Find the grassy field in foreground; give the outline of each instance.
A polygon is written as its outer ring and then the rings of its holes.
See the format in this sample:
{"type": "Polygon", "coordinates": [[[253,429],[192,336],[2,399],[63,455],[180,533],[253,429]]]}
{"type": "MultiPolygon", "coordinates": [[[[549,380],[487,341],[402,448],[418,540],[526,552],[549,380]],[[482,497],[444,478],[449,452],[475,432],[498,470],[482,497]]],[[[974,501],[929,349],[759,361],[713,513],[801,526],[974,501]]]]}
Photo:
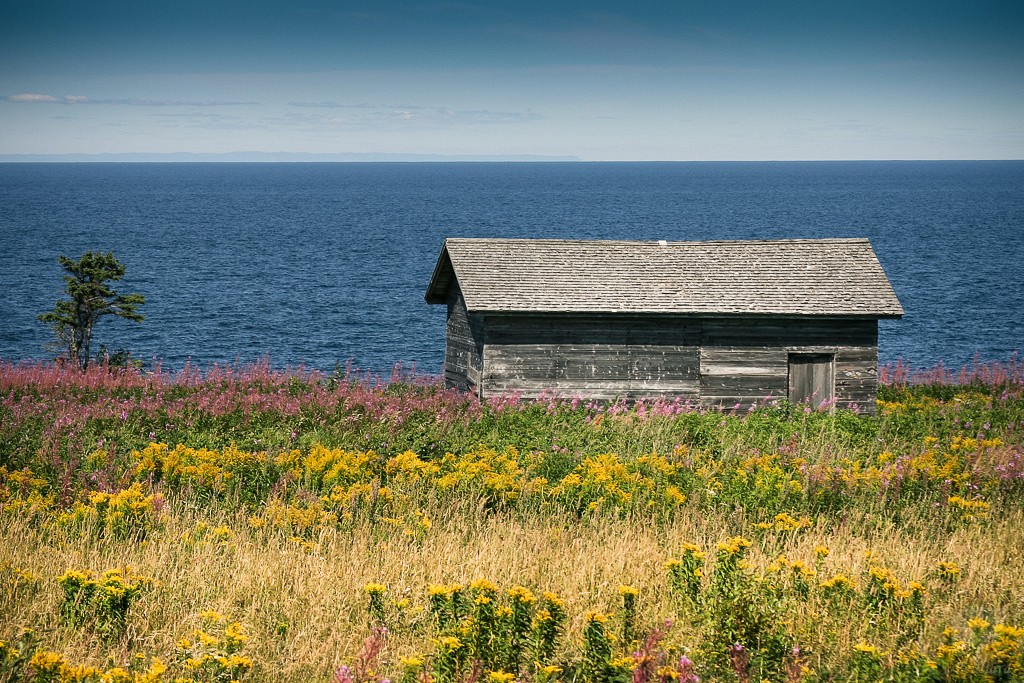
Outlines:
{"type": "Polygon", "coordinates": [[[0,366],[0,681],[573,681],[1024,681],[1024,369],[1013,361],[955,374],[884,372],[877,418],[846,412],[818,412],[766,399],[762,407],[739,415],[704,411],[679,403],[593,405],[570,399],[477,401],[420,378],[395,376],[386,381],[255,367],[174,374],[95,368],[84,373],[47,366],[0,366]]]}

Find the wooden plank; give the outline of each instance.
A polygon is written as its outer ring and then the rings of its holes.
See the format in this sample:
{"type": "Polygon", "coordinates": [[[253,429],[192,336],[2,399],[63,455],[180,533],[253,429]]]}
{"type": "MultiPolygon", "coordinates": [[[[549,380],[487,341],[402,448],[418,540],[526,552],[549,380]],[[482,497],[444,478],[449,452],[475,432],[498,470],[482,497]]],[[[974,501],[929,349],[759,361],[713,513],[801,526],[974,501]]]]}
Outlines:
{"type": "Polygon", "coordinates": [[[476,383],[473,378],[478,378],[482,360],[478,340],[474,338],[473,324],[467,311],[461,292],[456,283],[449,288],[448,311],[446,326],[445,380],[447,386],[466,390],[476,383]]]}
{"type": "Polygon", "coordinates": [[[582,384],[558,383],[545,385],[539,384],[510,384],[504,385],[486,384],[486,395],[491,396],[509,393],[516,393],[525,398],[536,398],[540,396],[554,394],[566,398],[580,397],[589,400],[609,401],[619,399],[635,400],[640,399],[657,399],[690,401],[697,405],[699,392],[695,389],[676,388],[666,389],[621,387],[607,384],[593,386],[582,384]]]}
{"type": "Polygon", "coordinates": [[[785,348],[764,348],[748,346],[735,347],[705,346],[700,349],[700,361],[704,364],[730,364],[756,362],[763,365],[774,366],[780,364],[785,364],[786,352],[785,348]]]}
{"type": "Polygon", "coordinates": [[[536,315],[503,315],[489,314],[485,340],[487,344],[504,344],[528,343],[557,344],[562,343],[632,345],[674,345],[687,344],[698,345],[700,325],[691,318],[653,318],[649,316],[581,315],[550,316],[536,315]]]}
{"type": "Polygon", "coordinates": [[[774,366],[737,364],[727,365],[723,364],[701,363],[701,374],[709,378],[720,377],[726,378],[730,377],[751,376],[770,376],[777,375],[784,371],[784,367],[774,366]]]}
{"type": "Polygon", "coordinates": [[[502,388],[506,389],[527,388],[564,388],[571,387],[588,390],[606,389],[615,392],[640,390],[653,391],[660,393],[690,393],[695,394],[699,391],[697,382],[677,383],[666,383],[635,381],[612,382],[601,380],[571,380],[565,379],[554,381],[541,381],[530,378],[492,377],[485,376],[484,380],[488,388],[502,388]]]}
{"type": "Polygon", "coordinates": [[[791,345],[811,346],[827,345],[861,347],[877,345],[877,320],[783,320],[779,321],[731,320],[709,320],[704,322],[702,339],[704,347],[723,346],[742,346],[779,347],[791,345]]]}
{"type": "Polygon", "coordinates": [[[875,368],[863,368],[859,367],[855,368],[848,367],[844,368],[837,367],[836,372],[836,378],[837,382],[841,380],[854,381],[876,381],[877,373],[875,368]]]}
{"type": "Polygon", "coordinates": [[[700,383],[703,391],[724,395],[729,392],[717,392],[716,389],[722,389],[735,390],[741,393],[760,390],[777,390],[785,392],[787,387],[787,376],[779,375],[744,376],[736,377],[710,377],[702,374],[700,383]]]}
{"type": "Polygon", "coordinates": [[[845,364],[843,363],[858,364],[862,363],[868,365],[877,366],[878,356],[878,350],[876,346],[870,345],[863,346],[841,346],[836,349],[836,360],[837,364],[845,364]]]}

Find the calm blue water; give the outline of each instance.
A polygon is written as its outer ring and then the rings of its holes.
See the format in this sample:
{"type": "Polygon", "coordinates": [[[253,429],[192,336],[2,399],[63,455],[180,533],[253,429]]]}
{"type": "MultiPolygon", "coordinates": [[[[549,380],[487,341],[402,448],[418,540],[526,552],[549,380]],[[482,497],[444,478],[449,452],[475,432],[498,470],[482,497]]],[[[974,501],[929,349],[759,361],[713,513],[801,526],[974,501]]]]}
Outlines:
{"type": "Polygon", "coordinates": [[[903,358],[916,365],[1005,359],[1024,344],[1024,162],[790,162],[786,163],[444,163],[362,164],[0,164],[0,359],[44,358],[50,331],[34,320],[61,295],[60,253],[76,257],[86,250],[112,250],[129,268],[119,291],[144,293],[146,321],[139,326],[108,318],[97,326],[97,344],[130,348],[138,357],[163,359],[165,365],[251,362],[267,355],[274,367],[305,365],[328,370],[350,358],[358,368],[382,371],[399,362],[437,373],[443,357],[445,311],[423,303],[424,291],[445,235],[683,240],[868,236],[907,311],[905,319],[881,323],[882,362],[903,358]]]}

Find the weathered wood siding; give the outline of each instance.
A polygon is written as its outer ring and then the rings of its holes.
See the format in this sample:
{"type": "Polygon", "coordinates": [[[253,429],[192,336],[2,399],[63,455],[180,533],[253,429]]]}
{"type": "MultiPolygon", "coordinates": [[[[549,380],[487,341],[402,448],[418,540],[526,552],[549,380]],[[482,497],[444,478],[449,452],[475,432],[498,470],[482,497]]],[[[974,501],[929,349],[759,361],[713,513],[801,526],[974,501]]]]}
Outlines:
{"type": "Polygon", "coordinates": [[[878,321],[854,319],[724,319],[704,321],[701,348],[701,402],[726,407],[738,405],[744,408],[770,397],[787,398],[789,391],[789,353],[815,353],[834,354],[835,400],[839,408],[850,408],[855,404],[865,412],[874,413],[878,366],[878,321]]]}
{"type": "Polygon", "coordinates": [[[601,400],[648,397],[678,397],[713,406],[746,408],[771,398],[787,398],[789,389],[789,353],[833,354],[836,406],[847,409],[855,404],[863,411],[874,413],[877,382],[877,321],[873,319],[702,318],[664,315],[489,314],[485,317],[467,316],[460,294],[449,300],[449,339],[445,376],[451,386],[478,387],[483,397],[516,391],[529,398],[553,389],[564,396],[578,395],[601,400]]]}
{"type": "Polygon", "coordinates": [[[483,320],[481,315],[468,313],[462,294],[457,285],[453,283],[448,294],[446,333],[447,337],[444,372],[446,386],[469,391],[479,391],[482,367],[483,332],[482,328],[483,320]]]}
{"type": "Polygon", "coordinates": [[[535,397],[545,390],[555,390],[564,396],[578,395],[600,400],[661,396],[697,399],[699,391],[699,328],[693,319],[644,316],[509,314],[488,314],[486,318],[483,355],[483,395],[518,392],[527,397],[535,397]]]}

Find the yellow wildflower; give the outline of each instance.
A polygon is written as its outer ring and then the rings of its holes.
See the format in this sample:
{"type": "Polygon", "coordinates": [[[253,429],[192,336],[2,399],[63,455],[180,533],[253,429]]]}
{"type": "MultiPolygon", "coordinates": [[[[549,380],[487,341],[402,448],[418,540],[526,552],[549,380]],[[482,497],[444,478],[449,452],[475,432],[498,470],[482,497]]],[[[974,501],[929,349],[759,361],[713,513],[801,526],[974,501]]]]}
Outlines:
{"type": "Polygon", "coordinates": [[[462,642],[456,636],[443,636],[436,641],[439,647],[452,652],[459,650],[462,646],[462,642]]]}
{"type": "Polygon", "coordinates": [[[864,641],[862,641],[853,646],[853,650],[858,653],[875,657],[881,656],[881,651],[875,646],[869,644],[864,641]]]}
{"type": "Polygon", "coordinates": [[[731,537],[717,545],[718,551],[733,555],[739,553],[744,549],[748,547],[752,544],[750,540],[737,536],[735,537],[731,537]]]}
{"type": "Polygon", "coordinates": [[[101,683],[133,683],[133,677],[129,672],[124,669],[119,667],[116,667],[109,670],[100,677],[101,683]]]}
{"type": "Polygon", "coordinates": [[[215,636],[206,632],[201,629],[195,629],[195,635],[204,646],[211,647],[216,647],[219,643],[219,639],[215,636]]]}
{"type": "Polygon", "coordinates": [[[227,660],[228,667],[235,669],[251,669],[253,664],[252,660],[247,657],[235,654],[227,660]]]}
{"type": "Polygon", "coordinates": [[[1024,638],[1024,628],[1019,628],[1003,624],[997,624],[993,629],[997,635],[1005,639],[1016,640],[1024,638]]]}
{"type": "Polygon", "coordinates": [[[632,656],[627,655],[613,659],[611,663],[612,667],[617,669],[629,671],[633,669],[637,663],[637,662],[632,656]]]}
{"type": "Polygon", "coordinates": [[[212,609],[208,609],[198,614],[199,617],[207,621],[218,623],[223,623],[226,621],[226,617],[219,612],[212,609]]]}
{"type": "Polygon", "coordinates": [[[471,582],[470,587],[473,591],[478,592],[495,593],[498,587],[486,579],[480,578],[471,582]]]}
{"type": "Polygon", "coordinates": [[[683,544],[683,550],[684,554],[692,555],[694,557],[699,559],[704,557],[706,554],[702,551],[700,547],[694,544],[687,542],[683,544]]]}
{"type": "Polygon", "coordinates": [[[520,586],[515,586],[508,591],[509,598],[515,601],[526,604],[531,604],[536,602],[536,596],[530,591],[524,587],[520,586]]]}
{"type": "Polygon", "coordinates": [[[984,619],[979,617],[976,617],[971,619],[967,622],[970,629],[977,632],[983,631],[989,628],[990,623],[984,619]]]}
{"type": "Polygon", "coordinates": [[[64,657],[58,653],[42,650],[35,653],[29,662],[29,666],[34,669],[37,675],[55,673],[59,671],[66,663],[64,657]]]}
{"type": "Polygon", "coordinates": [[[565,603],[555,593],[551,592],[544,592],[542,596],[545,602],[551,605],[559,607],[564,607],[565,603]]]}

